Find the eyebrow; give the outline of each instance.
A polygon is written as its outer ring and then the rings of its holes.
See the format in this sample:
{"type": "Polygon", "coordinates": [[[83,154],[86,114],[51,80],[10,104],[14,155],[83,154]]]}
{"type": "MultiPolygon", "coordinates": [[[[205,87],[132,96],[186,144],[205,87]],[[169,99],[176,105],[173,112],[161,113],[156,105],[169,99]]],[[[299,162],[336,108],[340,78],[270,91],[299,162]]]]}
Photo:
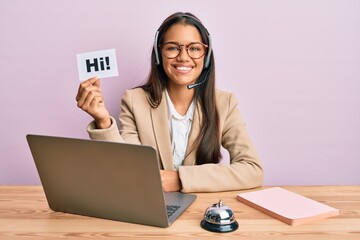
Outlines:
{"type": "Polygon", "coordinates": [[[185,46],[196,43],[207,45],[203,43],[198,41],[194,42],[191,42],[187,44],[180,44],[179,42],[173,41],[168,41],[166,42],[165,42],[159,45],[161,45],[171,43],[173,43],[181,46],[185,46]]]}

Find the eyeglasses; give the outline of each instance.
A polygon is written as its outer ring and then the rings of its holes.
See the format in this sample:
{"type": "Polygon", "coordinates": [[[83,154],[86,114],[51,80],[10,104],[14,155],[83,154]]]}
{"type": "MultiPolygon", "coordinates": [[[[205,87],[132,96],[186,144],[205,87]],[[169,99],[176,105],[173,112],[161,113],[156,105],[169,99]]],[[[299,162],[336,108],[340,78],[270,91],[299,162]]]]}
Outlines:
{"type": "Polygon", "coordinates": [[[179,43],[175,42],[167,42],[160,45],[161,51],[162,49],[162,54],[167,58],[172,59],[177,58],[181,51],[182,46],[183,48],[184,46],[188,54],[192,59],[196,59],[200,58],[204,56],[208,47],[209,46],[202,43],[197,42],[193,42],[187,45],[180,45],[179,43]]]}

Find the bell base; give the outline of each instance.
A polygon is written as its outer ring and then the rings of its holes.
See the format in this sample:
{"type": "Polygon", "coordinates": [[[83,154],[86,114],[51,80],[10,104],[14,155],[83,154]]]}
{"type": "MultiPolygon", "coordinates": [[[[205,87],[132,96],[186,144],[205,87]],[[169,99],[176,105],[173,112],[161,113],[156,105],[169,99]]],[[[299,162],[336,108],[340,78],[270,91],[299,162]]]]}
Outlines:
{"type": "Polygon", "coordinates": [[[204,229],[213,232],[217,232],[221,233],[230,232],[237,230],[239,225],[238,225],[237,221],[234,222],[230,224],[226,224],[222,225],[218,224],[212,224],[204,220],[202,220],[200,226],[204,229]]]}

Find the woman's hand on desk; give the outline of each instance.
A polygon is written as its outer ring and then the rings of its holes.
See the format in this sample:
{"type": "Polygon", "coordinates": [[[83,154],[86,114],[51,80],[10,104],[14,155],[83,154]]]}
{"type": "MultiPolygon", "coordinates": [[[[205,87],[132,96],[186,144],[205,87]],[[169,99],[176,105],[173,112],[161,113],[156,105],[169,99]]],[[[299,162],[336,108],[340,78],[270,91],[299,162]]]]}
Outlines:
{"type": "Polygon", "coordinates": [[[93,117],[96,123],[97,128],[101,129],[110,127],[111,123],[109,112],[106,108],[100,86],[100,82],[99,78],[95,77],[89,79],[85,81],[80,84],[76,98],[77,106],[86,112],[93,117]]]}
{"type": "Polygon", "coordinates": [[[161,177],[163,189],[166,192],[173,192],[180,191],[181,189],[181,182],[179,176],[178,171],[174,170],[160,170],[161,177]]]}

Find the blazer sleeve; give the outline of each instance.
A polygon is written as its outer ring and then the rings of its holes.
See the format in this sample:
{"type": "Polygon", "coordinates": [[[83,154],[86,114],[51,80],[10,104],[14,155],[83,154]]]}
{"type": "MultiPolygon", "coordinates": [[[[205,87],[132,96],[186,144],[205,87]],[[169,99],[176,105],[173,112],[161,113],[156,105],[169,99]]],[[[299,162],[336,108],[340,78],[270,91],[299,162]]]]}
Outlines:
{"type": "Polygon", "coordinates": [[[119,116],[120,124],[120,131],[117,125],[116,120],[111,116],[111,123],[112,123],[110,127],[106,129],[97,129],[94,120],[88,125],[87,130],[90,138],[94,140],[99,140],[119,142],[123,142],[135,144],[140,144],[137,127],[136,128],[136,123],[133,111],[134,105],[133,107],[134,97],[131,93],[128,89],[124,94],[121,101],[121,111],[119,116]]]}
{"type": "Polygon", "coordinates": [[[123,143],[124,141],[122,137],[120,135],[116,121],[112,116],[111,118],[111,125],[109,128],[105,129],[97,129],[95,123],[95,121],[93,121],[88,125],[87,130],[88,133],[90,138],[93,140],[111,141],[115,142],[119,142],[123,143]]]}
{"type": "Polygon", "coordinates": [[[249,137],[244,123],[240,115],[236,98],[232,93],[227,94],[222,94],[219,100],[218,107],[220,121],[221,137],[222,146],[229,151],[230,159],[230,164],[221,163],[217,164],[208,164],[192,166],[181,166],[179,169],[179,174],[182,184],[182,192],[208,192],[227,191],[254,188],[262,185],[263,181],[263,169],[258,155],[249,137]]]}

